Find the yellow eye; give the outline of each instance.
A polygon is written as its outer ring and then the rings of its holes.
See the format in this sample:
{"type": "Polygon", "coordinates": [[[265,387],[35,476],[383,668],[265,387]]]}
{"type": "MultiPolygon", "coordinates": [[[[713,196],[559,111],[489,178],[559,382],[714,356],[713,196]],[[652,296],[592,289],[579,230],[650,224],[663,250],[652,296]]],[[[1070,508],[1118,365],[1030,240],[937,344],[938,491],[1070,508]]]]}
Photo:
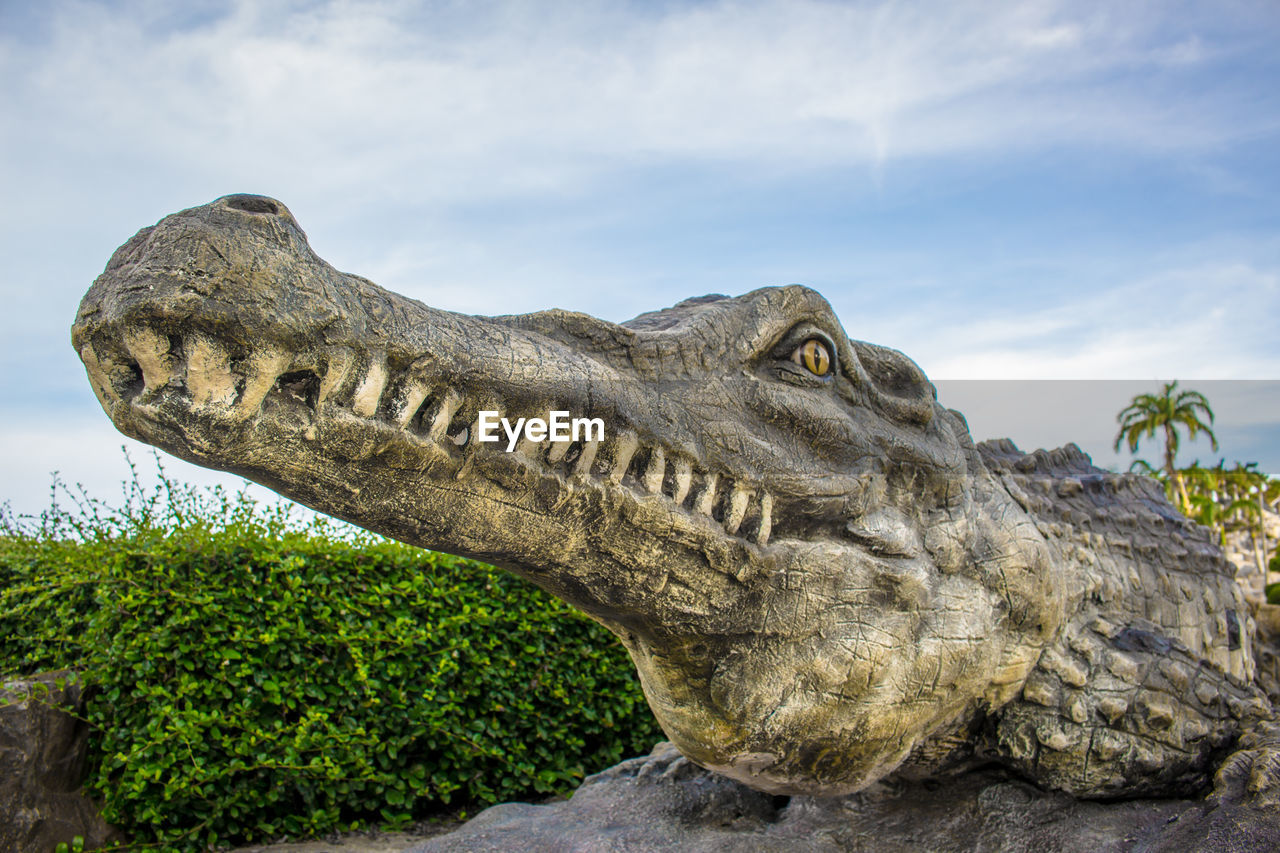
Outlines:
{"type": "Polygon", "coordinates": [[[816,338],[811,338],[803,343],[793,352],[791,360],[804,367],[816,376],[826,376],[830,370],[831,364],[831,355],[825,342],[816,338]]]}

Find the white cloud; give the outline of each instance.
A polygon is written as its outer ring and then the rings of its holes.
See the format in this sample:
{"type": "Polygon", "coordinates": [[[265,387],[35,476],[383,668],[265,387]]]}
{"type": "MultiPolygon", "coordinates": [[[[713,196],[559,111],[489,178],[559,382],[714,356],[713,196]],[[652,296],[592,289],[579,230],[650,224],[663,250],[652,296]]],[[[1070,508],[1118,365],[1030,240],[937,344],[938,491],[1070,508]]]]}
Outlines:
{"type": "Polygon", "coordinates": [[[624,4],[470,4],[463,10],[414,4],[331,2],[285,6],[240,0],[225,17],[181,28],[146,4],[62,6],[49,44],[3,42],[6,114],[22,117],[9,138],[40,133],[60,151],[96,152],[257,185],[312,183],[320,193],[351,193],[353,200],[408,198],[468,199],[494,193],[571,192],[603,167],[662,158],[696,158],[780,170],[838,164],[874,166],[903,158],[1079,141],[1165,148],[1210,145],[1275,124],[1265,111],[1223,122],[1233,104],[1219,91],[1172,100],[1148,87],[1160,72],[1204,62],[1210,51],[1199,38],[1168,31],[1175,14],[1164,7],[1067,2],[850,4],[794,0],[754,3],[718,2],[651,10],[624,4]]]}
{"type": "Polygon", "coordinates": [[[953,322],[922,337],[904,323],[886,333],[917,348],[912,354],[932,377],[955,379],[1119,379],[1123,378],[1268,379],[1280,376],[1280,357],[1274,345],[1274,319],[1280,315],[1280,268],[1233,261],[1166,270],[1094,292],[1068,291],[1024,314],[993,301],[980,303],[980,316],[971,307],[959,308],[953,322]]]}
{"type": "MultiPolygon", "coordinates": [[[[118,442],[104,419],[85,435],[47,429],[57,414],[25,408],[56,373],[65,406],[73,388],[91,401],[65,335],[76,301],[110,254],[134,229],[180,207],[234,191],[267,192],[286,200],[330,261],[441,307],[487,313],[561,305],[619,319],[690,294],[797,281],[807,243],[726,262],[715,253],[774,236],[764,231],[708,248],[703,259],[605,259],[632,227],[663,228],[661,204],[674,198],[702,211],[669,230],[693,231],[736,202],[733,193],[758,180],[773,194],[854,173],[880,175],[883,196],[913,214],[930,205],[981,203],[980,195],[944,192],[923,201],[893,197],[913,181],[894,179],[926,160],[952,168],[914,171],[963,183],[976,162],[1003,181],[1002,158],[1034,152],[1037,179],[1052,171],[1062,150],[1098,152],[1099,160],[1170,158],[1174,173],[1208,192],[1246,196],[1255,211],[1275,181],[1244,158],[1213,155],[1276,131],[1280,115],[1267,52],[1280,32],[1272,3],[1124,4],[1062,0],[855,3],[782,0],[674,4],[501,2],[424,4],[410,0],[172,4],[151,0],[33,5],[47,30],[0,29],[0,183],[13,203],[0,208],[0,245],[5,256],[7,400],[2,477],[43,491],[51,468],[119,481],[104,459],[118,442]],[[646,183],[690,174],[706,183],[688,191],[645,196],[646,183]],[[573,217],[603,218],[610,207],[623,212],[615,228],[593,230],[573,217]]],[[[882,284],[871,310],[846,286],[823,287],[856,336],[901,348],[941,377],[1280,376],[1272,318],[1280,315],[1275,246],[1256,246],[1256,216],[1236,245],[1162,259],[1146,246],[1129,246],[1095,263],[1063,254],[1044,263],[1062,275],[1117,282],[1108,293],[1039,293],[1011,308],[985,295],[972,278],[944,282],[973,256],[935,251],[887,228],[877,277],[913,289],[905,296],[882,284]],[[931,263],[896,263],[932,253],[931,263]]],[[[835,282],[872,280],[865,256],[831,251],[817,268],[835,282]]],[[[668,232],[633,243],[637,255],[690,236],[668,232]]],[[[1051,223],[1052,191],[1027,187],[1051,223]]],[[[870,205],[836,211],[832,218],[876,215],[870,205]]],[[[839,241],[840,229],[814,219],[824,238],[839,241]]]]}
{"type": "MultiPolygon", "coordinates": [[[[77,494],[81,485],[89,497],[105,501],[111,506],[120,506],[123,498],[122,485],[130,479],[128,458],[138,466],[141,482],[149,489],[156,481],[151,448],[117,433],[105,416],[99,415],[90,423],[51,423],[36,425],[17,423],[0,424],[0,482],[6,484],[0,496],[0,503],[8,502],[14,514],[36,514],[49,507],[54,473],[77,494]]],[[[205,486],[220,485],[232,491],[240,490],[244,482],[242,478],[192,465],[162,453],[162,462],[168,475],[178,482],[205,486]]],[[[259,486],[252,494],[262,500],[275,500],[269,491],[259,486]]],[[[66,509],[72,505],[65,492],[59,492],[57,502],[66,509]]]]}

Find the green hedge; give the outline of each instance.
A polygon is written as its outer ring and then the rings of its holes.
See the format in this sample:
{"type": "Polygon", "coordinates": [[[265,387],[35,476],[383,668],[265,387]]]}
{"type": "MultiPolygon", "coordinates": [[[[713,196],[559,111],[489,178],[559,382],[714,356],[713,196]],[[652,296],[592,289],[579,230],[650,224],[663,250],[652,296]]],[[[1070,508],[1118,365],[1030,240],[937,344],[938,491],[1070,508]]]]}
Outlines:
{"type": "Polygon", "coordinates": [[[25,672],[66,667],[82,669],[92,689],[87,715],[94,728],[91,786],[105,802],[105,815],[137,837],[179,850],[415,820],[449,805],[480,804],[570,790],[585,774],[647,749],[662,736],[645,704],[627,656],[607,631],[522,581],[486,565],[367,537],[337,534],[322,522],[297,530],[254,509],[244,497],[193,508],[193,490],[162,512],[127,512],[70,522],[62,512],[22,531],[9,520],[0,544],[0,670],[25,672]]]}

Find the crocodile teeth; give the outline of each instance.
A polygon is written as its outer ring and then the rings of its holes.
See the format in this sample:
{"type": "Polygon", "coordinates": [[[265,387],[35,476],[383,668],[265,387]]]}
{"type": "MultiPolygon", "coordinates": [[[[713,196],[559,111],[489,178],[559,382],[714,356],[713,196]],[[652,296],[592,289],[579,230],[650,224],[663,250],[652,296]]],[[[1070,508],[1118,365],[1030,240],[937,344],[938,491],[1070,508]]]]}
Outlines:
{"type": "MultiPolygon", "coordinates": [[[[480,434],[480,416],[478,410],[475,416],[469,423],[463,423],[457,432],[448,436],[451,442],[461,448],[466,448],[469,443],[473,451],[479,446],[479,441],[471,441],[480,434]]],[[[499,409],[497,417],[501,418],[502,413],[499,409]]],[[[498,407],[490,407],[496,409],[498,407]]]]}
{"type": "Polygon", "coordinates": [[[760,502],[761,519],[756,536],[756,541],[758,545],[762,547],[767,545],[771,533],[772,523],[772,496],[767,492],[762,492],[760,502]]]}
{"type": "Polygon", "coordinates": [[[354,363],[354,358],[348,350],[338,350],[330,355],[326,369],[317,394],[317,406],[328,400],[338,389],[349,374],[354,363]]]}
{"type": "Polygon", "coordinates": [[[469,423],[463,423],[459,430],[448,438],[457,446],[461,448],[467,447],[470,441],[473,450],[480,445],[478,441],[471,442],[471,439],[479,435],[480,427],[480,420],[478,412],[475,417],[469,423]]]}
{"type": "Polygon", "coordinates": [[[202,335],[194,335],[188,343],[187,385],[191,393],[193,407],[230,404],[235,398],[235,380],[230,368],[228,353],[221,345],[202,335]]]}
{"type": "Polygon", "coordinates": [[[352,409],[355,414],[361,417],[372,417],[376,410],[388,377],[384,357],[378,354],[371,361],[368,371],[354,392],[352,403],[352,409]]]}
{"type": "Polygon", "coordinates": [[[676,459],[674,476],[675,486],[672,499],[678,506],[683,503],[689,491],[692,479],[692,465],[687,459],[676,459]]]}
{"type": "Polygon", "coordinates": [[[729,497],[724,519],[724,525],[727,532],[732,535],[737,532],[745,516],[748,503],[753,491],[740,483],[736,483],[729,497]]]}
{"type": "Polygon", "coordinates": [[[251,416],[258,411],[264,399],[288,365],[286,353],[271,348],[255,351],[249,360],[243,393],[233,409],[237,419],[243,419],[251,416]]]}
{"type": "Polygon", "coordinates": [[[631,460],[639,446],[636,434],[628,431],[617,437],[615,445],[613,465],[609,475],[609,480],[615,484],[620,483],[625,475],[631,460]]]}
{"type": "Polygon", "coordinates": [[[553,464],[559,463],[565,456],[571,444],[569,441],[551,441],[547,456],[548,463],[553,464]]]}
{"type": "Polygon", "coordinates": [[[131,329],[124,334],[125,347],[140,367],[145,385],[145,390],[153,393],[166,385],[173,373],[173,360],[167,338],[145,327],[131,329]]]}
{"type": "Polygon", "coordinates": [[[462,400],[461,396],[451,388],[447,388],[440,401],[438,409],[432,421],[427,435],[432,441],[439,442],[444,439],[449,425],[462,400]]]}
{"type": "MultiPolygon", "coordinates": [[[[532,461],[536,460],[538,448],[541,442],[535,441],[529,438],[527,431],[522,429],[521,436],[516,445],[514,452],[532,461]]],[[[549,423],[550,419],[550,412],[543,412],[539,417],[544,424],[549,423]]]]}
{"type": "Polygon", "coordinates": [[[592,439],[584,441],[578,458],[574,461],[573,475],[584,478],[590,475],[592,465],[598,453],[602,440],[592,439]]]}
{"type": "Polygon", "coordinates": [[[402,429],[407,427],[430,392],[430,386],[419,382],[414,382],[406,386],[393,414],[393,419],[397,426],[402,429]]]}
{"type": "Polygon", "coordinates": [[[712,512],[718,479],[718,473],[708,473],[705,478],[703,489],[696,500],[694,507],[695,511],[704,515],[711,516],[712,512]]]}
{"type": "Polygon", "coordinates": [[[644,473],[642,483],[647,492],[656,494],[660,491],[665,473],[665,461],[664,452],[661,447],[654,447],[650,453],[647,466],[644,473]]]}
{"type": "MultiPolygon", "coordinates": [[[[238,421],[252,416],[289,370],[309,374],[316,407],[350,386],[350,410],[359,417],[374,418],[380,410],[401,429],[415,429],[415,418],[422,416],[421,430],[431,442],[442,443],[447,439],[459,448],[478,447],[479,413],[467,423],[455,423],[466,402],[460,392],[446,386],[432,403],[434,386],[415,373],[392,380],[384,353],[365,359],[342,347],[301,364],[279,347],[262,345],[246,358],[242,378],[232,371],[230,353],[221,343],[199,332],[184,341],[183,351],[174,350],[169,338],[149,328],[130,329],[123,341],[129,357],[121,362],[100,355],[88,344],[80,352],[97,398],[108,410],[125,395],[134,396],[141,385],[145,397],[175,382],[185,356],[185,381],[194,407],[227,406],[238,421]],[[363,375],[352,380],[352,370],[364,363],[363,375]]],[[[717,472],[695,473],[691,459],[658,445],[642,446],[635,430],[621,430],[612,440],[550,441],[543,457],[549,465],[567,464],[571,476],[580,479],[598,478],[620,486],[641,453],[630,487],[649,495],[669,494],[674,504],[706,517],[720,517],[725,533],[750,538],[761,548],[769,543],[773,525],[773,496],[759,491],[759,519],[743,527],[757,490],[717,472]],[[604,444],[609,444],[604,461],[598,469],[594,465],[604,444]]],[[[533,460],[542,455],[541,443],[523,434],[513,451],[533,460]]],[[[305,435],[315,439],[314,425],[305,435]]],[[[550,424],[549,411],[540,418],[550,424]]],[[[858,529],[854,534],[873,535],[858,529]]]]}

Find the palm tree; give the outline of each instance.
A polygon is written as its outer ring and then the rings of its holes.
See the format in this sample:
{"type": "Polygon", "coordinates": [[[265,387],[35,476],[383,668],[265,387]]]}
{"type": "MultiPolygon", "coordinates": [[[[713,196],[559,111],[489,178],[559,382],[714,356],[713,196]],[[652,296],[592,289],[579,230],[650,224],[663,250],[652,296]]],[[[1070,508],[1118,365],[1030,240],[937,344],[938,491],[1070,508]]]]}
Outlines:
{"type": "Polygon", "coordinates": [[[1214,450],[1218,450],[1218,444],[1210,426],[1201,420],[1200,413],[1207,415],[1209,425],[1213,423],[1214,415],[1205,397],[1198,392],[1190,390],[1178,391],[1176,380],[1165,384],[1160,394],[1143,394],[1135,396],[1127,407],[1116,416],[1120,427],[1115,442],[1115,449],[1119,451],[1121,444],[1126,442],[1131,453],[1136,453],[1140,439],[1154,437],[1158,429],[1164,433],[1164,473],[1173,485],[1182,511],[1185,515],[1191,510],[1190,500],[1180,474],[1174,464],[1180,441],[1178,426],[1184,426],[1191,440],[1202,430],[1209,438],[1214,450]]]}

